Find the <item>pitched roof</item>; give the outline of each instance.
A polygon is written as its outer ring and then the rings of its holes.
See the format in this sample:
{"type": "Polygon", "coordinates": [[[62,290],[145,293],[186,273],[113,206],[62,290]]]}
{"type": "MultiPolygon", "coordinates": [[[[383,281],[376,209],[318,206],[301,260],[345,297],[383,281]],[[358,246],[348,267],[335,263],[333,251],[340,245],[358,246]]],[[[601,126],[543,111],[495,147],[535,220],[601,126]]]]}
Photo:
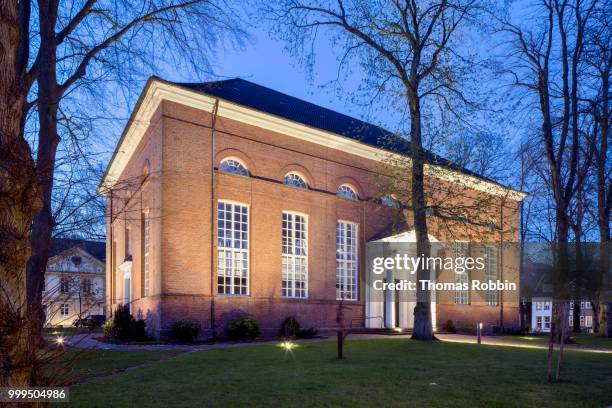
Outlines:
{"type": "MultiPolygon", "coordinates": [[[[380,127],[320,106],[240,78],[232,78],[227,80],[201,83],[188,83],[172,82],[173,84],[210,95],[312,127],[337,134],[375,147],[411,156],[410,141],[380,127]]],[[[430,151],[426,151],[426,160],[433,164],[442,165],[485,180],[496,182],[483,176],[454,164],[430,151]]]]}
{"type": "Polygon", "coordinates": [[[76,247],[80,248],[102,262],[105,262],[106,250],[106,246],[105,242],[95,241],[90,241],[78,239],[56,238],[52,238],[49,254],[49,258],[50,258],[72,248],[76,247]]]}

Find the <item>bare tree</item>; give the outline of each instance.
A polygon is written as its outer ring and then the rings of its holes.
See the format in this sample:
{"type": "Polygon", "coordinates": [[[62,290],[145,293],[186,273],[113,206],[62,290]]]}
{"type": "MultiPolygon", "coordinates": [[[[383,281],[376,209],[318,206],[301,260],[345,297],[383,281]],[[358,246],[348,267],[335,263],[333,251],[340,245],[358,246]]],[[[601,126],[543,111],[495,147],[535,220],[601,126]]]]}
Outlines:
{"type": "MultiPolygon", "coordinates": [[[[610,229],[610,214],[612,207],[612,166],[610,162],[610,152],[611,147],[609,130],[612,117],[612,104],[610,100],[610,79],[612,72],[612,50],[610,45],[612,40],[612,30],[609,9],[603,7],[595,10],[594,19],[599,23],[586,32],[586,38],[585,55],[593,90],[593,97],[586,98],[588,105],[587,112],[591,115],[592,129],[590,133],[594,149],[594,172],[594,183],[596,194],[596,205],[588,208],[596,208],[595,218],[599,234],[599,240],[602,245],[602,253],[600,257],[602,262],[606,260],[605,249],[611,240],[610,229]]],[[[612,337],[612,302],[606,302],[607,323],[605,333],[607,337],[612,337]]],[[[598,320],[600,302],[598,298],[592,304],[594,320],[598,320]]],[[[607,270],[605,263],[601,270],[607,270]]]]}
{"type": "MultiPolygon", "coordinates": [[[[412,222],[416,231],[419,254],[429,255],[430,249],[426,214],[427,208],[424,185],[424,167],[428,158],[423,144],[424,106],[430,98],[452,107],[452,100],[465,98],[459,89],[461,58],[457,58],[458,46],[461,32],[480,5],[476,0],[438,1],[392,0],[374,3],[366,1],[314,1],[286,0],[270,6],[264,6],[266,14],[275,19],[287,39],[299,48],[305,44],[314,44],[318,30],[329,30],[336,46],[340,45],[342,50],[341,61],[348,62],[354,57],[368,70],[366,85],[372,88],[374,94],[389,92],[398,100],[410,119],[410,181],[412,222]]],[[[430,340],[435,338],[432,330],[429,292],[419,290],[415,314],[413,339],[430,340]]],[[[420,268],[416,275],[419,280],[428,279],[430,271],[420,268]]],[[[310,57],[315,52],[311,47],[310,57]]]]}
{"type": "Polygon", "coordinates": [[[27,35],[24,39],[20,28],[30,12],[22,3],[3,1],[0,5],[0,45],[2,52],[0,59],[0,360],[2,368],[0,372],[0,386],[21,386],[29,384],[35,372],[30,362],[36,359],[36,351],[32,346],[30,334],[33,322],[28,319],[26,292],[26,263],[31,251],[29,241],[32,219],[42,206],[39,191],[35,181],[35,169],[30,147],[23,137],[27,94],[32,81],[32,76],[27,67],[29,45],[27,35]]]}
{"type": "MultiPolygon", "coordinates": [[[[81,209],[78,204],[71,209],[59,202],[59,218],[53,218],[54,177],[59,166],[57,153],[63,136],[78,144],[78,140],[58,128],[58,123],[70,123],[74,117],[66,116],[68,96],[82,111],[82,100],[74,97],[111,83],[132,86],[142,73],[154,70],[157,64],[184,62],[200,74],[209,70],[208,57],[222,38],[238,39],[242,33],[233,15],[224,1],[191,0],[177,1],[87,0],[75,1],[41,0],[34,4],[28,0],[23,0],[15,4],[1,4],[4,54],[2,86],[3,98],[2,160],[3,166],[2,195],[3,251],[7,253],[2,263],[3,275],[3,310],[14,310],[10,316],[3,316],[3,324],[11,325],[8,338],[2,335],[4,367],[8,368],[8,383],[16,385],[34,385],[38,384],[37,360],[33,354],[26,355],[20,344],[25,339],[39,339],[42,326],[42,285],[52,232],[57,222],[81,209]],[[31,151],[24,133],[27,126],[35,130],[36,137],[29,143],[36,148],[31,151]],[[17,325],[27,313],[29,317],[27,331],[17,325]]],[[[64,157],[69,168],[74,158],[64,157]]]]}
{"type": "MultiPolygon", "coordinates": [[[[583,71],[585,52],[585,34],[595,22],[593,16],[598,7],[603,6],[597,1],[541,0],[529,11],[537,13],[538,21],[527,28],[508,20],[502,22],[502,30],[509,34],[510,40],[508,72],[513,80],[513,85],[524,90],[536,103],[540,124],[540,150],[544,152],[546,163],[544,177],[554,204],[554,221],[555,241],[560,243],[556,269],[564,269],[567,258],[567,243],[570,238],[572,221],[571,206],[586,181],[593,154],[593,145],[581,127],[581,96],[585,80],[583,71]]],[[[557,300],[568,298],[567,287],[556,287],[553,305],[553,321],[549,345],[547,377],[552,380],[552,355],[554,341],[562,342],[555,377],[559,377],[563,346],[568,337],[566,302],[557,300]]]]}

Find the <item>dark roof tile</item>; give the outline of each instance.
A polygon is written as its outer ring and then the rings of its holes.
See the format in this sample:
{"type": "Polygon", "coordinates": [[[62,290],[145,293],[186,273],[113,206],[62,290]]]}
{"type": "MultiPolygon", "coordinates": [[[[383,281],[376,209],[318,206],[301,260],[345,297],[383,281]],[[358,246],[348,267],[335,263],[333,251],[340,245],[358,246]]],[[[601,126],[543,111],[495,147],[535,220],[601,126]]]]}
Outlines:
{"type": "MultiPolygon", "coordinates": [[[[410,141],[403,138],[383,128],[291,96],[240,78],[219,81],[202,83],[174,83],[174,84],[226,100],[315,128],[330,132],[376,147],[410,156],[410,141]]],[[[448,167],[489,181],[493,181],[469,170],[458,166],[428,150],[426,153],[428,162],[448,167]]]]}
{"type": "Polygon", "coordinates": [[[106,250],[106,246],[105,242],[81,240],[82,239],[53,238],[52,237],[49,254],[49,258],[50,258],[74,247],[79,247],[94,257],[102,262],[105,262],[106,250]]]}

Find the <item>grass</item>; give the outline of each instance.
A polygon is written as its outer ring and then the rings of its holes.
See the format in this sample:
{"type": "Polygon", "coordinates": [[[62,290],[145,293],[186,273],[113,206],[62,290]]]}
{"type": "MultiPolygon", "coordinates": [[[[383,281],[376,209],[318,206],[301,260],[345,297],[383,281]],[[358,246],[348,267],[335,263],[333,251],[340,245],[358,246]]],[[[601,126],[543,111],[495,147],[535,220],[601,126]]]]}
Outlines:
{"type": "Polygon", "coordinates": [[[69,383],[77,382],[87,378],[113,374],[120,370],[173,357],[179,353],[178,351],[128,351],[106,350],[78,350],[68,349],[63,354],[59,355],[47,369],[47,373],[52,376],[58,381],[69,383]]]}
{"type": "Polygon", "coordinates": [[[188,353],[158,364],[91,380],[70,388],[71,406],[107,407],[242,406],[456,406],[609,406],[612,402],[612,355],[570,351],[566,353],[561,383],[547,383],[544,378],[546,359],[545,350],[442,342],[424,343],[399,339],[346,342],[346,360],[335,360],[335,344],[331,342],[304,343],[290,353],[271,344],[188,353]]]}
{"type": "MultiPolygon", "coordinates": [[[[604,337],[588,333],[578,333],[571,336],[575,341],[575,346],[601,349],[612,350],[612,338],[604,337]]],[[[549,338],[547,334],[539,334],[541,335],[533,334],[535,335],[515,336],[502,336],[498,338],[515,341],[528,344],[548,344],[549,338]]]]}

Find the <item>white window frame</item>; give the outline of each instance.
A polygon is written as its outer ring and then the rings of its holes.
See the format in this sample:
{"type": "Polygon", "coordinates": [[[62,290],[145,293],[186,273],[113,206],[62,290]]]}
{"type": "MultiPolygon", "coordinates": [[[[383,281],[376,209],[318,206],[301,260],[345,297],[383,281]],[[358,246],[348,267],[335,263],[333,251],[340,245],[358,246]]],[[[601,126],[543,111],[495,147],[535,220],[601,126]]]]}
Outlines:
{"type": "Polygon", "coordinates": [[[357,301],[359,297],[359,224],[354,222],[343,220],[337,220],[336,227],[336,300],[346,300],[357,301]],[[348,244],[349,237],[352,241],[352,245],[348,244]],[[349,225],[352,229],[349,233],[349,225]]]}
{"type": "Polygon", "coordinates": [[[308,298],[308,218],[305,214],[287,211],[283,211],[282,216],[282,272],[281,293],[283,297],[304,299],[308,298]],[[302,245],[297,244],[296,234],[298,233],[297,227],[300,222],[301,218],[303,238],[301,239],[302,245]],[[299,273],[298,269],[301,265],[303,268],[303,273],[299,273]],[[298,284],[302,284],[303,288],[298,288],[298,284]],[[303,275],[303,279],[299,279],[299,275],[303,275]]]}
{"type": "Polygon", "coordinates": [[[543,321],[542,316],[538,315],[537,317],[536,315],[536,327],[538,330],[542,330],[543,326],[543,321]]]}
{"type": "Polygon", "coordinates": [[[350,200],[358,201],[359,199],[359,195],[356,189],[351,185],[346,183],[339,186],[336,193],[337,196],[350,200]]]}
{"type": "MultiPolygon", "coordinates": [[[[493,246],[486,246],[485,251],[486,256],[485,273],[485,277],[487,281],[491,281],[495,282],[498,278],[497,251],[497,247],[493,246]],[[494,273],[490,272],[493,271],[494,273]]],[[[485,302],[487,306],[498,306],[498,291],[496,290],[487,289],[485,293],[485,302]]]]}
{"type": "MultiPolygon", "coordinates": [[[[455,283],[457,284],[468,283],[468,290],[455,290],[454,297],[454,303],[458,305],[469,305],[470,301],[469,280],[468,271],[466,270],[462,273],[458,273],[453,270],[453,272],[455,275],[455,283]]],[[[465,257],[469,256],[469,243],[462,241],[457,241],[453,243],[453,255],[455,259],[460,256],[465,257]]]]}
{"type": "Polygon", "coordinates": [[[60,316],[65,317],[70,315],[70,304],[68,303],[61,303],[60,306],[60,316]]]}
{"type": "Polygon", "coordinates": [[[144,214],[144,219],[143,226],[144,230],[143,235],[143,253],[144,275],[144,295],[145,297],[149,296],[150,290],[150,216],[148,210],[144,214]]]}
{"type": "Polygon", "coordinates": [[[283,179],[283,183],[288,186],[301,189],[309,189],[309,185],[304,176],[298,172],[293,171],[286,174],[283,179]]]}
{"type": "Polygon", "coordinates": [[[247,166],[239,159],[235,157],[227,157],[221,160],[218,167],[219,171],[225,174],[229,174],[236,175],[243,177],[250,177],[250,172],[247,166]],[[234,164],[227,164],[238,171],[233,171],[226,169],[222,168],[224,164],[230,162],[235,162],[238,166],[234,164]]]}
{"type": "Polygon", "coordinates": [[[93,293],[93,282],[91,278],[85,277],[81,279],[81,287],[82,293],[86,294],[90,294],[93,293]]]}
{"type": "Polygon", "coordinates": [[[544,316],[544,328],[548,330],[551,328],[551,316],[544,316]]]}
{"type": "Polygon", "coordinates": [[[60,276],[60,293],[70,293],[71,291],[72,282],[71,282],[70,278],[62,276],[61,278],[60,276]]]}
{"type": "Polygon", "coordinates": [[[592,320],[593,320],[591,315],[586,315],[584,321],[585,319],[585,327],[590,328],[592,328],[592,320]]]}
{"type": "Polygon", "coordinates": [[[391,195],[385,195],[381,200],[381,204],[388,207],[397,209],[401,208],[401,204],[397,198],[395,196],[391,195]]]}
{"type": "Polygon", "coordinates": [[[247,204],[223,200],[218,200],[217,205],[217,291],[219,295],[238,296],[249,296],[250,290],[250,208],[247,204]],[[230,219],[221,218],[220,206],[224,205],[224,212],[230,214],[230,219]],[[246,223],[246,232],[236,228],[237,221],[241,225],[246,223]],[[240,220],[236,221],[236,210],[240,207],[240,220]],[[242,221],[242,215],[246,215],[246,221],[242,221]],[[241,270],[243,277],[236,272],[241,270]],[[238,263],[242,263],[242,267],[238,268],[238,263]],[[236,232],[240,237],[236,240],[236,232]],[[223,228],[220,227],[222,222],[224,223],[223,228]],[[245,209],[245,214],[242,213],[242,209],[245,209]],[[238,284],[235,279],[239,279],[238,284]],[[223,236],[220,235],[223,230],[223,236]]]}

